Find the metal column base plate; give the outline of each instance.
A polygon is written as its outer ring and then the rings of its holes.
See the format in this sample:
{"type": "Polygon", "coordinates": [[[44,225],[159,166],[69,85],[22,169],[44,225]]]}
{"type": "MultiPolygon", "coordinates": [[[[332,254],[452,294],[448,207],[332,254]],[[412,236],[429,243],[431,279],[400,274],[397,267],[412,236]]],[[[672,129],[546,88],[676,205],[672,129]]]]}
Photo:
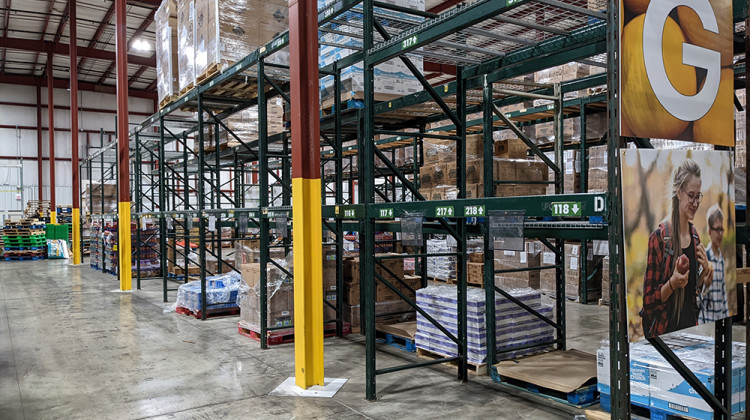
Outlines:
{"type": "Polygon", "coordinates": [[[342,379],[324,378],[324,386],[313,386],[307,389],[300,388],[295,383],[295,377],[290,377],[280,384],[280,385],[268,394],[272,396],[283,396],[306,397],[331,398],[336,394],[347,381],[347,379],[342,379]]]}

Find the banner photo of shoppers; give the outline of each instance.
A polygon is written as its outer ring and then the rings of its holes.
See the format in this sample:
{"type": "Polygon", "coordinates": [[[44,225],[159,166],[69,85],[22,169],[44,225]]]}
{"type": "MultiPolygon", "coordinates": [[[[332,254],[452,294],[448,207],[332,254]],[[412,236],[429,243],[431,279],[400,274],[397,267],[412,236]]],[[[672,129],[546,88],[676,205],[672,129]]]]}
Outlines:
{"type": "Polygon", "coordinates": [[[687,150],[622,149],[620,153],[622,176],[623,205],[625,267],[629,341],[634,342],[705,323],[716,321],[736,314],[736,231],[734,177],[731,151],[687,150]]]}

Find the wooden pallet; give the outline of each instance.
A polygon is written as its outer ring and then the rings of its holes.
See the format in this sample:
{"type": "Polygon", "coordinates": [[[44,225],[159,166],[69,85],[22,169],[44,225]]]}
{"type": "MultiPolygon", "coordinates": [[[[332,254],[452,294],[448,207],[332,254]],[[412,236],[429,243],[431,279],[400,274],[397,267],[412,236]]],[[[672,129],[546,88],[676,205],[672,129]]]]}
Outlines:
{"type": "MultiPolygon", "coordinates": [[[[268,331],[267,342],[268,345],[275,345],[293,343],[294,341],[294,328],[290,326],[290,328],[268,331]]],[[[251,329],[245,328],[238,322],[238,333],[259,342],[261,341],[261,334],[258,332],[251,329]]],[[[336,322],[329,322],[324,325],[324,337],[326,338],[335,336],[336,332],[336,322]]],[[[352,333],[352,329],[349,323],[344,323],[343,325],[342,332],[344,336],[352,333]]]]}
{"type": "MultiPolygon", "coordinates": [[[[233,307],[231,308],[209,309],[207,312],[207,318],[211,318],[223,316],[230,316],[239,315],[239,311],[240,311],[238,307],[233,307]]],[[[176,313],[193,316],[198,319],[202,318],[202,311],[194,312],[186,308],[182,307],[177,307],[175,311],[176,313]]]]}
{"type": "MultiPolygon", "coordinates": [[[[470,362],[467,362],[467,369],[470,374],[473,374],[478,376],[487,375],[487,365],[483,363],[484,364],[478,364],[470,362]]],[[[442,355],[417,347],[416,349],[417,357],[428,360],[434,360],[446,358],[446,356],[442,355]]],[[[448,366],[455,370],[459,369],[456,361],[443,363],[444,366],[448,366]]]]}
{"type": "Polygon", "coordinates": [[[172,95],[165,97],[159,104],[159,109],[161,109],[173,102],[178,98],[178,95],[172,95]]]}
{"type": "Polygon", "coordinates": [[[2,233],[6,236],[22,236],[24,237],[35,236],[39,235],[44,236],[46,231],[38,229],[4,229],[2,233]]]}
{"type": "Polygon", "coordinates": [[[196,83],[199,84],[213,77],[217,74],[219,73],[219,63],[215,63],[210,65],[207,69],[196,78],[196,83]]]}
{"type": "Polygon", "coordinates": [[[194,85],[193,81],[192,83],[191,81],[186,87],[179,91],[179,93],[177,96],[177,98],[179,98],[183,96],[188,92],[193,89],[194,85]]]}

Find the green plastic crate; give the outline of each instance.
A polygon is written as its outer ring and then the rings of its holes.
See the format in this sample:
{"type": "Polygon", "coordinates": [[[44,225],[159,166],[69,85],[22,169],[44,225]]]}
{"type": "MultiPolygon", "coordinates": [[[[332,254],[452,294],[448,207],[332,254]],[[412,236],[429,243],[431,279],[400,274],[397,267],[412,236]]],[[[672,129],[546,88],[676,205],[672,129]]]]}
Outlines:
{"type": "Polygon", "coordinates": [[[46,239],[55,239],[68,240],[68,237],[70,229],[70,225],[66,224],[54,225],[48,224],[45,229],[46,235],[46,239]]]}

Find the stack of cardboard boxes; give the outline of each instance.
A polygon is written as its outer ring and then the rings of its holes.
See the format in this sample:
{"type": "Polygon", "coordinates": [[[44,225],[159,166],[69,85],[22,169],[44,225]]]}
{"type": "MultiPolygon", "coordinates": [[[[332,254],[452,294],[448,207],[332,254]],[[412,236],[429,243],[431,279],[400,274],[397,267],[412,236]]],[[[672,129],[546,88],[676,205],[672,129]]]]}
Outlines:
{"type": "MultiPolygon", "coordinates": [[[[343,292],[344,306],[344,321],[351,323],[352,331],[356,332],[360,331],[361,291],[362,283],[360,277],[360,265],[359,258],[346,258],[344,262],[344,288],[343,292]]],[[[421,277],[405,274],[403,258],[390,259],[380,260],[385,268],[376,263],[374,272],[384,278],[406,296],[411,299],[415,299],[414,291],[421,288],[421,277]],[[410,291],[406,286],[412,289],[410,291]],[[403,284],[398,279],[402,280],[403,284]]],[[[376,315],[402,311],[409,311],[411,307],[404,301],[390,288],[376,278],[375,283],[376,299],[376,315]]],[[[388,319],[378,318],[378,322],[400,319],[402,315],[397,315],[388,319]]],[[[399,254],[376,254],[376,256],[394,256],[399,254]]]]}
{"type": "MultiPolygon", "coordinates": [[[[567,243],[564,245],[565,265],[565,296],[576,301],[580,297],[582,256],[581,249],[581,244],[567,243]]],[[[589,243],[587,254],[587,276],[589,277],[587,285],[587,296],[590,302],[601,298],[603,271],[597,268],[603,265],[603,255],[595,255],[596,253],[593,246],[589,243]]],[[[546,269],[541,271],[541,275],[540,284],[542,292],[554,296],[556,287],[555,288],[556,270],[552,269],[546,269]]],[[[555,254],[550,251],[542,252],[541,259],[541,265],[551,265],[555,264],[555,254]]]]}
{"type": "MultiPolygon", "coordinates": [[[[540,267],[542,246],[541,242],[535,241],[527,241],[525,247],[525,251],[495,251],[494,255],[494,270],[508,270],[524,268],[540,267]]],[[[497,274],[495,276],[495,285],[504,289],[517,289],[530,287],[536,290],[540,289],[541,270],[530,270],[528,271],[512,272],[497,274]]]]}
{"type": "MultiPolygon", "coordinates": [[[[547,165],[540,161],[529,159],[527,155],[528,147],[521,139],[494,140],[493,151],[493,180],[509,183],[495,185],[495,196],[500,197],[537,195],[544,194],[545,184],[518,184],[512,182],[525,181],[543,182],[549,179],[547,165]]],[[[420,171],[420,193],[429,200],[437,201],[457,198],[458,194],[457,188],[458,174],[456,163],[455,142],[448,140],[426,139],[423,142],[423,166],[420,171]]],[[[466,135],[466,172],[467,198],[484,197],[484,138],[482,134],[466,135]]]]}
{"type": "MultiPolygon", "coordinates": [[[[272,263],[267,268],[267,327],[271,328],[278,327],[293,327],[294,315],[294,292],[292,279],[272,263]]],[[[260,264],[256,263],[241,264],[241,274],[246,287],[241,287],[239,300],[240,312],[240,325],[245,328],[259,333],[261,324],[260,317],[261,300],[260,295],[260,264]]],[[[291,266],[286,269],[291,271],[291,266]]]]}
{"type": "MultiPolygon", "coordinates": [[[[258,116],[258,107],[256,105],[232,114],[223,121],[227,129],[219,125],[218,132],[220,149],[241,144],[240,141],[248,143],[258,138],[258,129],[259,125],[258,116]]],[[[284,131],[284,103],[282,98],[276,97],[268,100],[266,117],[267,127],[267,135],[270,136],[284,131]]],[[[207,124],[204,129],[203,147],[205,151],[214,151],[216,147],[215,125],[211,124],[207,124]]]]}
{"type": "MultiPolygon", "coordinates": [[[[341,23],[332,26],[337,32],[322,32],[320,52],[319,63],[321,67],[329,65],[362,49],[362,33],[363,17],[361,5],[356,5],[353,9],[337,18],[341,23]]],[[[422,90],[422,86],[406,65],[400,59],[396,58],[379,64],[375,69],[375,76],[378,81],[374,87],[374,94],[382,100],[414,93],[422,90]]],[[[362,61],[344,69],[341,73],[341,100],[363,99],[364,85],[364,71],[362,61]]],[[[382,8],[376,8],[376,13],[385,19],[379,20],[384,27],[391,25],[389,18],[396,22],[416,25],[422,20],[410,14],[382,8]]],[[[320,87],[321,99],[324,108],[330,107],[334,100],[334,76],[321,77],[320,87]]],[[[425,0],[388,0],[384,3],[424,12],[425,8],[425,0]]],[[[423,73],[423,57],[415,55],[408,57],[419,72],[423,73]]],[[[318,8],[322,9],[332,4],[334,0],[318,0],[318,8]]]]}
{"type": "MultiPolygon", "coordinates": [[[[288,28],[288,7],[286,2],[281,0],[262,1],[256,0],[180,0],[178,7],[178,56],[180,91],[188,87],[217,71],[223,71],[237,61],[250,54],[288,28]]],[[[288,64],[288,55],[277,54],[273,57],[281,64],[288,64]]]]}
{"type": "Polygon", "coordinates": [[[608,156],[606,144],[601,146],[593,146],[588,149],[589,156],[588,163],[588,192],[604,192],[608,191],[608,156]]]}

